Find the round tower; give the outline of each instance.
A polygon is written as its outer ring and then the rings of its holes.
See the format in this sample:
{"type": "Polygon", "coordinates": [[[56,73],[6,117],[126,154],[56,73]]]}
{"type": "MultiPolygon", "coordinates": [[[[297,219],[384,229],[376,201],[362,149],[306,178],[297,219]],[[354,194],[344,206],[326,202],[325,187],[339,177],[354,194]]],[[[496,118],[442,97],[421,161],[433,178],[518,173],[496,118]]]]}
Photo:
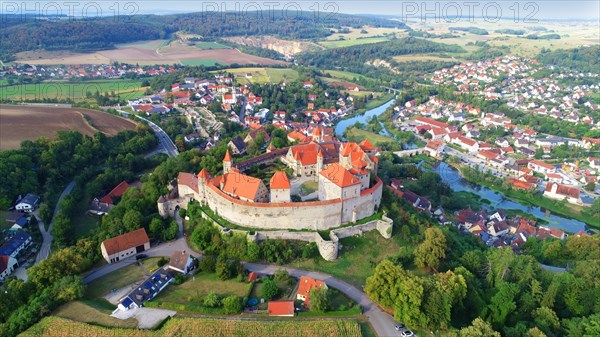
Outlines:
{"type": "Polygon", "coordinates": [[[198,190],[199,198],[201,203],[204,203],[205,199],[205,185],[207,181],[209,178],[208,172],[203,168],[198,175],[198,190]]]}
{"type": "Polygon", "coordinates": [[[322,152],[320,148],[319,149],[317,155],[317,159],[315,176],[315,180],[319,181],[318,180],[318,178],[320,173],[324,168],[324,160],[322,152]]]}
{"type": "Polygon", "coordinates": [[[165,219],[169,217],[167,201],[165,197],[164,196],[160,196],[157,202],[157,206],[158,210],[160,216],[165,219]]]}

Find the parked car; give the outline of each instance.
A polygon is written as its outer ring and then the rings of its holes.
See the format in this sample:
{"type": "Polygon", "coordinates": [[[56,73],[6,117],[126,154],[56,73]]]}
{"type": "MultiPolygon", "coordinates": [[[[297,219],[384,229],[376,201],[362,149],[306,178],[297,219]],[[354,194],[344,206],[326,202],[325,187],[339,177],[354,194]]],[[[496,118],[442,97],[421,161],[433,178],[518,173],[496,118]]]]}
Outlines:
{"type": "Polygon", "coordinates": [[[136,260],[140,260],[148,257],[147,254],[140,254],[136,255],[136,260]]]}
{"type": "Polygon", "coordinates": [[[405,325],[401,323],[400,323],[396,325],[395,326],[395,330],[398,331],[405,329],[405,325]]]}
{"type": "Polygon", "coordinates": [[[401,336],[404,337],[410,337],[414,336],[414,333],[410,330],[406,330],[401,333],[401,336]]]}

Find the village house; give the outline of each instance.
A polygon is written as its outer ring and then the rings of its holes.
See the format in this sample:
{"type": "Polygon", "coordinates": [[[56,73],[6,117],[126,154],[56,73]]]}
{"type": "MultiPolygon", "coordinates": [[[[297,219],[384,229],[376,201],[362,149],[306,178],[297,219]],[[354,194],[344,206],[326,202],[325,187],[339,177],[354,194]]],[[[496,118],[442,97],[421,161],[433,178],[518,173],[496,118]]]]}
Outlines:
{"type": "Polygon", "coordinates": [[[442,142],[438,141],[429,141],[426,146],[424,150],[428,152],[430,156],[436,158],[440,158],[444,152],[445,146],[446,145],[442,142]]]}
{"type": "Polygon", "coordinates": [[[104,241],[101,244],[101,250],[103,258],[109,263],[115,263],[150,249],[150,244],[149,239],[144,228],[140,228],[140,229],[121,235],[112,238],[104,241]]]}
{"type": "Polygon", "coordinates": [[[580,198],[580,190],[576,188],[563,185],[555,183],[548,183],[545,190],[543,194],[545,198],[546,197],[557,200],[565,200],[570,203],[575,204],[581,204],[582,202],[580,198]]]}
{"type": "MultiPolygon", "coordinates": [[[[228,146],[231,150],[234,155],[240,155],[245,153],[247,149],[247,145],[244,141],[240,136],[235,136],[228,144],[228,146]]],[[[229,154],[229,150],[227,153],[229,154]]]]}
{"type": "Polygon", "coordinates": [[[182,274],[187,275],[189,271],[191,271],[193,264],[193,260],[191,254],[187,253],[188,252],[178,250],[174,250],[170,258],[169,263],[166,268],[182,274]]]}
{"type": "Polygon", "coordinates": [[[527,167],[532,170],[536,172],[544,174],[551,173],[555,173],[557,172],[557,168],[553,165],[537,160],[533,160],[528,163],[527,167]]]}
{"type": "Polygon", "coordinates": [[[15,206],[15,209],[18,211],[30,213],[34,211],[37,207],[39,203],[40,199],[40,197],[36,195],[29,193],[26,196],[20,199],[19,200],[15,206]]]}
{"type": "Polygon", "coordinates": [[[127,311],[131,309],[143,307],[143,303],[152,299],[157,295],[171,283],[176,280],[163,268],[159,268],[159,269],[127,295],[119,301],[118,310],[127,311]]]}
{"type": "Polygon", "coordinates": [[[297,295],[296,299],[305,302],[308,306],[310,299],[310,291],[314,288],[322,288],[326,289],[328,288],[325,282],[318,280],[305,276],[301,276],[298,286],[297,295]]]}
{"type": "MultiPolygon", "coordinates": [[[[101,214],[109,212],[118,202],[122,196],[131,186],[125,181],[123,181],[119,184],[108,193],[102,197],[98,197],[94,198],[91,204],[89,211],[94,214],[101,214]]],[[[137,183],[136,186],[138,186],[141,184],[137,183]]]]}
{"type": "Polygon", "coordinates": [[[27,248],[32,244],[32,239],[31,235],[23,230],[17,230],[0,248],[0,256],[9,256],[15,259],[19,254],[21,252],[27,248]]]}

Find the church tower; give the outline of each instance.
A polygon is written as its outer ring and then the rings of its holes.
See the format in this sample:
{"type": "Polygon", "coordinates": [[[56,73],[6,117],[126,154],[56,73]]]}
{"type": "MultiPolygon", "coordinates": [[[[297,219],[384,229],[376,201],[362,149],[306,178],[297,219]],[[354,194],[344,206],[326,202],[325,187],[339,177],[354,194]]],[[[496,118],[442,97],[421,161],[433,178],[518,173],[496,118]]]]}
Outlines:
{"type": "Polygon", "coordinates": [[[232,159],[229,150],[227,149],[225,156],[223,160],[223,174],[226,174],[230,172],[232,167],[232,159]]]}
{"type": "Polygon", "coordinates": [[[318,178],[320,173],[324,168],[324,160],[322,152],[320,148],[319,149],[317,155],[317,159],[315,177],[318,182],[318,178]]]}
{"type": "Polygon", "coordinates": [[[209,178],[208,172],[203,168],[198,175],[198,188],[199,198],[201,203],[204,203],[205,199],[205,186],[206,182],[209,178]]]}
{"type": "Polygon", "coordinates": [[[321,143],[323,139],[322,131],[320,127],[321,126],[316,126],[313,131],[312,137],[314,141],[318,142],[316,143],[321,143]]]}

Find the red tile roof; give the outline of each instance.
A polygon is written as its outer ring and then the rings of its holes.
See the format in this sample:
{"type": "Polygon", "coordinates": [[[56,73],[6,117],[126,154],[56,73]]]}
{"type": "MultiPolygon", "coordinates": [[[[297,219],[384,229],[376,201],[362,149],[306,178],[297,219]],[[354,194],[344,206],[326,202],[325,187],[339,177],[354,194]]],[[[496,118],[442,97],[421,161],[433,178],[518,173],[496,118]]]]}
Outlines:
{"type": "Polygon", "coordinates": [[[580,190],[576,188],[563,185],[555,183],[548,183],[545,190],[547,192],[551,192],[554,185],[558,185],[557,186],[556,194],[574,198],[579,198],[580,192],[580,190]]]}
{"type": "Polygon", "coordinates": [[[123,181],[118,185],[106,195],[107,196],[102,197],[100,201],[107,204],[111,204],[113,203],[113,199],[116,198],[121,197],[129,187],[129,184],[125,181],[123,181]]]}
{"type": "Polygon", "coordinates": [[[223,162],[231,162],[232,160],[229,150],[227,148],[225,156],[223,160],[223,162]]]}
{"type": "Polygon", "coordinates": [[[179,172],[177,180],[178,184],[187,186],[196,192],[199,192],[198,185],[198,179],[192,174],[183,172],[179,172]]]}
{"type": "Polygon", "coordinates": [[[256,280],[257,280],[258,276],[258,273],[254,272],[250,272],[248,276],[248,282],[252,282],[256,280]]]}
{"type": "Polygon", "coordinates": [[[4,255],[2,256],[0,256],[0,273],[4,272],[8,267],[9,259],[11,257],[4,255]]]}
{"type": "Polygon", "coordinates": [[[249,200],[255,200],[258,192],[262,184],[262,180],[242,174],[237,170],[233,169],[231,172],[226,174],[221,177],[223,184],[222,191],[231,195],[242,197],[249,200]]]}
{"type": "Polygon", "coordinates": [[[290,189],[290,184],[287,175],[284,171],[278,171],[276,172],[275,172],[270,181],[270,188],[273,189],[290,189]]]}
{"type": "Polygon", "coordinates": [[[326,287],[326,286],[325,282],[313,279],[305,276],[301,276],[299,283],[297,294],[305,297],[307,302],[308,302],[309,298],[309,293],[312,288],[317,287],[326,287]]]}
{"type": "Polygon", "coordinates": [[[149,239],[144,228],[140,228],[140,229],[103,241],[102,244],[105,248],[106,252],[110,255],[129,249],[149,243],[149,239]]]}
{"type": "Polygon", "coordinates": [[[269,316],[294,316],[294,301],[269,301],[268,304],[268,312],[269,316]]]}
{"type": "Polygon", "coordinates": [[[343,188],[348,187],[354,185],[360,184],[360,180],[359,180],[346,169],[338,163],[334,163],[327,167],[327,168],[320,172],[321,175],[338,186],[343,188]]]}
{"type": "Polygon", "coordinates": [[[424,117],[418,117],[416,120],[417,122],[433,126],[444,129],[448,127],[448,124],[446,123],[440,122],[433,119],[428,118],[424,117]]]}

